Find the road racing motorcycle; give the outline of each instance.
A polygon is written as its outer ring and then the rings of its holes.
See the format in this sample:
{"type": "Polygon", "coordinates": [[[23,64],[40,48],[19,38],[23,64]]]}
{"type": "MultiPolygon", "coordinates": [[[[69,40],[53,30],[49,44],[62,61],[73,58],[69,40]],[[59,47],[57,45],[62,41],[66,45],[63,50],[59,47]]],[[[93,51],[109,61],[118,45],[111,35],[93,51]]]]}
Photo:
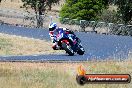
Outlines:
{"type": "Polygon", "coordinates": [[[68,55],[69,53],[69,56],[72,56],[76,53],[80,55],[83,55],[85,51],[81,43],[81,40],[77,37],[76,36],[73,32],[71,34],[71,31],[63,31],[57,35],[57,39],[58,43],[57,41],[59,47],[63,50],[65,50],[68,55]]]}

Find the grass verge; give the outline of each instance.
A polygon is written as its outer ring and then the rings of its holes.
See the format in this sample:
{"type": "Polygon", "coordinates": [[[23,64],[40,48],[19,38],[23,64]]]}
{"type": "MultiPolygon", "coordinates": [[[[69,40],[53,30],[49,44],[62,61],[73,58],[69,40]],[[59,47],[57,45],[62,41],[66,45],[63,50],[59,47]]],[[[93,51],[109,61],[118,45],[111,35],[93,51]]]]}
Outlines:
{"type": "Polygon", "coordinates": [[[81,86],[77,84],[75,79],[77,72],[77,68],[79,65],[83,65],[89,74],[94,73],[98,73],[96,74],[103,73],[118,73],[118,74],[122,73],[127,74],[125,73],[132,75],[132,66],[131,62],[116,62],[112,61],[104,62],[94,62],[90,61],[92,62],[78,63],[30,63],[8,62],[1,62],[0,65],[0,88],[81,88],[112,88],[116,87],[117,88],[130,88],[132,87],[132,83],[128,84],[90,84],[82,86],[81,86]]]}
{"type": "Polygon", "coordinates": [[[36,54],[34,55],[41,54],[51,54],[64,53],[63,51],[59,50],[56,51],[51,48],[52,44],[50,41],[36,39],[28,38],[24,38],[19,36],[18,38],[18,36],[3,34],[0,33],[0,55],[32,55],[36,54]]]}

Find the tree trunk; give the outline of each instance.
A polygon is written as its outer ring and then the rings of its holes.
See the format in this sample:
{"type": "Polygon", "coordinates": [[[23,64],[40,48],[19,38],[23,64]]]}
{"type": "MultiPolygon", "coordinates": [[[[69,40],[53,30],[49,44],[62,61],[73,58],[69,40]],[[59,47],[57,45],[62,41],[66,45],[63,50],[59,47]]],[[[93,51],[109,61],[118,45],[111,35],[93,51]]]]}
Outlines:
{"type": "Polygon", "coordinates": [[[37,18],[37,28],[42,28],[43,26],[43,15],[38,15],[37,18]]]}
{"type": "Polygon", "coordinates": [[[48,4],[48,8],[49,6],[48,10],[51,11],[51,7],[52,9],[51,4],[48,4]]]}
{"type": "Polygon", "coordinates": [[[43,26],[43,15],[41,11],[39,11],[39,15],[35,16],[37,17],[37,28],[42,28],[43,26]]]}

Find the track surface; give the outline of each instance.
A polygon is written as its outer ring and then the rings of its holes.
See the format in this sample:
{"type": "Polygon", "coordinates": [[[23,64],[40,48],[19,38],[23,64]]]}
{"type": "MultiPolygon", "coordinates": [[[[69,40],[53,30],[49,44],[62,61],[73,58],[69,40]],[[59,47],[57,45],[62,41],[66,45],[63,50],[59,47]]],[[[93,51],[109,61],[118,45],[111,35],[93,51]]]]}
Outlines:
{"type": "MultiPolygon", "coordinates": [[[[119,36],[113,35],[102,35],[90,33],[76,32],[76,34],[82,41],[82,43],[85,49],[85,55],[81,56],[77,55],[73,56],[69,56],[65,54],[49,55],[40,55],[22,56],[0,56],[0,61],[84,61],[94,59],[102,60],[109,59],[126,59],[128,55],[129,51],[131,51],[132,49],[132,37],[119,36]]],[[[0,33],[4,33],[12,35],[17,35],[19,36],[32,38],[44,40],[43,39],[49,40],[48,30],[44,29],[27,28],[19,27],[9,26],[5,25],[1,25],[0,28],[0,33]]],[[[50,45],[49,47],[51,47],[50,45]]]]}

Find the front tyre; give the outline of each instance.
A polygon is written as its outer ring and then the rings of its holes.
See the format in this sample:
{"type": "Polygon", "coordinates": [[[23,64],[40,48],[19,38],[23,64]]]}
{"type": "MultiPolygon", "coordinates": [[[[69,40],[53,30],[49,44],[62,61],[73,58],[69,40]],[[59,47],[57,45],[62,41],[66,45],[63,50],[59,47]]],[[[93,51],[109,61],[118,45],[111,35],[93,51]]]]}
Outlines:
{"type": "Polygon", "coordinates": [[[82,55],[83,55],[85,51],[83,47],[81,46],[83,45],[78,45],[78,47],[77,54],[82,55]]]}
{"type": "Polygon", "coordinates": [[[66,51],[67,54],[68,52],[69,56],[73,56],[74,55],[74,51],[72,50],[71,46],[66,44],[66,43],[63,42],[62,44],[62,48],[66,51]]]}

